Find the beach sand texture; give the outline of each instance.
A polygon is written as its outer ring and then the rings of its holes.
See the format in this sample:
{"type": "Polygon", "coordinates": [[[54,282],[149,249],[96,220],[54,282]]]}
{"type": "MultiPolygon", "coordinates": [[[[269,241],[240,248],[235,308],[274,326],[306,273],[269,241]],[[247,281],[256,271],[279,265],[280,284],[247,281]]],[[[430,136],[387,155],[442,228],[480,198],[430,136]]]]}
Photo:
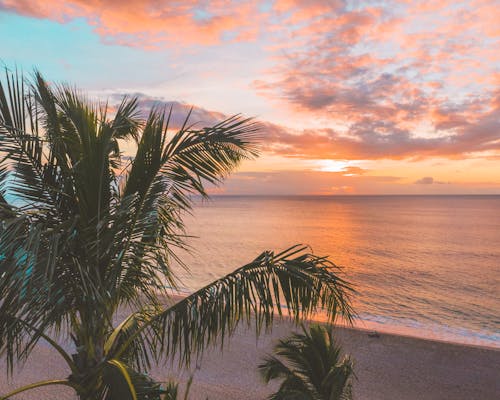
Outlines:
{"type": "MultiPolygon", "coordinates": [[[[441,342],[381,333],[379,337],[369,337],[366,330],[337,328],[337,336],[344,345],[344,349],[354,357],[357,379],[354,384],[354,399],[361,400],[496,400],[500,399],[500,350],[441,342]]],[[[264,399],[271,393],[273,386],[265,386],[260,379],[256,368],[263,355],[270,351],[276,340],[289,334],[293,328],[288,322],[276,322],[272,334],[261,336],[257,342],[252,330],[240,329],[222,351],[218,348],[208,351],[197,367],[193,365],[194,378],[190,399],[221,399],[236,400],[264,399]]],[[[68,374],[58,356],[47,345],[41,344],[36,348],[30,361],[8,381],[5,377],[5,362],[0,363],[0,394],[23,384],[49,378],[62,378],[68,374]]],[[[22,400],[36,400],[75,399],[74,393],[64,387],[38,389],[12,398],[22,400]]],[[[155,378],[163,380],[174,375],[184,384],[190,376],[189,370],[172,375],[170,367],[153,368],[152,374],[155,378]]]]}

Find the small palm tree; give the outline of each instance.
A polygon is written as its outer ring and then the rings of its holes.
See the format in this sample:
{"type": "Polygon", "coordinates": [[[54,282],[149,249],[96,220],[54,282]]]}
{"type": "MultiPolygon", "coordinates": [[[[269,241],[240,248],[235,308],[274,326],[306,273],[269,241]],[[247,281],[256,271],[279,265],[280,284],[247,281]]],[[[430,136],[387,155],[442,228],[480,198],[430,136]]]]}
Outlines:
{"type": "Polygon", "coordinates": [[[341,349],[335,342],[332,330],[320,325],[312,325],[309,330],[303,327],[303,333],[295,333],[287,339],[281,340],[275,347],[274,352],[276,356],[267,356],[262,364],[258,368],[265,382],[268,383],[272,380],[278,379],[282,381],[278,391],[270,396],[269,400],[346,400],[351,399],[351,382],[353,375],[353,362],[350,357],[341,357],[341,349]]]}
{"type": "Polygon", "coordinates": [[[251,120],[235,116],[210,127],[197,129],[189,123],[189,114],[182,126],[175,129],[170,124],[172,110],[152,109],[146,119],[140,115],[137,97],[125,98],[112,114],[108,105],[91,101],[76,89],[67,85],[50,86],[37,71],[31,81],[7,71],[4,83],[0,85],[0,299],[0,356],[5,356],[10,373],[15,363],[26,361],[37,342],[43,338],[59,353],[68,366],[68,377],[35,383],[6,394],[4,398],[41,385],[70,385],[81,400],[114,400],[159,399],[163,389],[145,374],[153,363],[176,356],[182,366],[190,363],[191,356],[200,356],[206,347],[231,334],[240,322],[254,323],[258,333],[264,327],[271,327],[274,316],[288,314],[296,321],[324,307],[332,320],[340,313],[350,319],[349,285],[339,277],[337,267],[324,257],[308,254],[305,248],[296,246],[280,253],[265,251],[253,261],[175,303],[167,301],[171,293],[168,288],[179,285],[172,270],[172,260],[183,265],[177,255],[179,249],[186,249],[183,215],[191,210],[193,195],[207,196],[204,184],[221,182],[243,159],[256,157],[259,126],[251,120]],[[120,147],[127,142],[134,142],[135,154],[131,158],[123,156],[120,147]],[[133,310],[128,317],[116,325],[117,310],[124,307],[133,310]],[[72,351],[66,351],[59,342],[64,338],[70,339],[72,351]]]}

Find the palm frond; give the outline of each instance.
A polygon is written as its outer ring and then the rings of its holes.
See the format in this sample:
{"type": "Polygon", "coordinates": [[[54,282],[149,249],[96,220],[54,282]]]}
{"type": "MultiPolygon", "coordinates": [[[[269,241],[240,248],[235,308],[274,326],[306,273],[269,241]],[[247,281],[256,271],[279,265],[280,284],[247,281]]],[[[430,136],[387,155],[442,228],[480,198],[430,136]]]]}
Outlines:
{"type": "MultiPolygon", "coordinates": [[[[211,128],[195,131],[187,126],[189,114],[182,128],[169,139],[169,128],[172,109],[167,113],[153,108],[145,124],[135,157],[128,172],[122,196],[122,203],[130,212],[120,213],[128,219],[127,223],[121,222],[111,226],[118,227],[114,237],[124,235],[129,238],[120,254],[119,261],[114,264],[121,272],[126,265],[127,273],[113,273],[112,283],[120,279],[120,288],[130,288],[143,281],[139,277],[149,269],[159,272],[169,286],[176,287],[177,283],[169,261],[174,259],[178,264],[183,265],[182,260],[177,257],[176,250],[186,248],[182,212],[191,209],[191,194],[206,194],[204,186],[205,182],[215,183],[220,180],[244,158],[251,157],[257,153],[251,137],[255,136],[258,126],[249,120],[233,117],[211,128]],[[137,261],[130,260],[129,256],[137,261]]],[[[149,290],[143,290],[146,297],[149,290]]]]}
{"type": "Polygon", "coordinates": [[[125,96],[118,107],[110,126],[114,133],[113,136],[117,139],[127,140],[128,138],[132,138],[137,142],[139,139],[139,130],[141,126],[141,119],[140,112],[138,109],[138,101],[137,97],[129,97],[125,96]]]}
{"type": "Polygon", "coordinates": [[[297,398],[320,400],[350,400],[352,394],[353,362],[351,358],[347,356],[341,358],[341,350],[334,338],[332,329],[314,323],[308,330],[303,325],[301,333],[294,333],[287,338],[281,339],[274,348],[274,355],[267,356],[258,367],[260,374],[266,383],[275,380],[281,380],[280,388],[268,399],[297,398]]]}
{"type": "MultiPolygon", "coordinates": [[[[147,321],[141,330],[151,330],[153,336],[158,338],[158,346],[155,350],[170,357],[179,354],[180,362],[189,364],[191,355],[200,355],[205,348],[220,338],[222,344],[225,337],[232,334],[239,323],[243,321],[250,325],[253,321],[258,335],[263,328],[270,328],[276,314],[281,317],[289,317],[296,322],[309,317],[316,312],[324,311],[331,322],[341,315],[349,321],[354,317],[350,303],[351,286],[340,277],[339,269],[325,257],[318,257],[305,252],[306,247],[295,246],[278,254],[268,251],[263,253],[253,261],[194,293],[147,321]]],[[[133,342],[132,336],[117,353],[119,354],[133,342]]]]}
{"type": "Polygon", "coordinates": [[[111,367],[106,369],[104,376],[105,378],[104,384],[108,392],[106,396],[106,400],[138,400],[138,398],[134,384],[130,373],[126,365],[119,360],[112,359],[107,362],[111,367]]]}
{"type": "Polygon", "coordinates": [[[5,86],[0,81],[0,139],[2,156],[0,162],[2,198],[9,194],[17,199],[17,203],[23,206],[35,204],[39,208],[43,207],[48,203],[52,203],[53,199],[52,188],[46,184],[44,165],[45,157],[45,149],[43,139],[36,123],[32,127],[31,133],[27,132],[26,127],[27,119],[32,107],[33,97],[24,83],[24,77],[16,72],[15,74],[5,70],[5,86]]]}
{"type": "Polygon", "coordinates": [[[171,139],[167,140],[170,119],[172,108],[167,115],[153,110],[147,120],[137,153],[128,177],[125,194],[138,192],[145,195],[150,187],[154,182],[160,183],[163,191],[182,208],[189,208],[190,201],[187,196],[193,194],[205,195],[204,182],[215,183],[219,182],[244,159],[253,157],[257,155],[257,149],[254,143],[260,127],[250,119],[243,119],[238,116],[232,117],[212,127],[199,130],[194,130],[187,126],[189,114],[182,129],[173,135],[171,139]]]}
{"type": "Polygon", "coordinates": [[[62,379],[60,380],[50,380],[42,381],[26,385],[11,392],[5,395],[0,397],[0,400],[8,400],[12,397],[20,393],[38,388],[46,386],[59,385],[68,386],[74,389],[78,389],[78,386],[66,379],[62,379]]]}
{"type": "Polygon", "coordinates": [[[154,345],[155,337],[151,336],[150,332],[139,329],[157,313],[157,309],[151,308],[130,314],[122,323],[117,326],[109,336],[104,346],[104,353],[107,359],[113,359],[123,344],[127,342],[133,335],[139,334],[124,353],[120,354],[120,359],[123,360],[136,371],[141,372],[148,370],[151,366],[150,358],[157,360],[157,354],[150,352],[154,345]]]}

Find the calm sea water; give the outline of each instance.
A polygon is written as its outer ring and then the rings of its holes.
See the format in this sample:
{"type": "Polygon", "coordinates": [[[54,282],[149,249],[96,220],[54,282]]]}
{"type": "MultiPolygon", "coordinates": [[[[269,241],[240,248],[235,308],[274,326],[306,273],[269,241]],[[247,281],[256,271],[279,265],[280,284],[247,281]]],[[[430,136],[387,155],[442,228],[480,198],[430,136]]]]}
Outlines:
{"type": "Polygon", "coordinates": [[[192,242],[196,255],[185,258],[191,268],[190,274],[180,273],[187,290],[191,291],[227,273],[251,260],[265,249],[281,250],[297,243],[309,244],[317,255],[329,255],[332,261],[344,267],[346,276],[355,286],[358,292],[354,300],[355,308],[360,318],[358,325],[369,328],[466,343],[500,347],[500,196],[367,196],[335,197],[220,197],[196,205],[193,217],[186,218],[188,233],[197,236],[192,242]]]}

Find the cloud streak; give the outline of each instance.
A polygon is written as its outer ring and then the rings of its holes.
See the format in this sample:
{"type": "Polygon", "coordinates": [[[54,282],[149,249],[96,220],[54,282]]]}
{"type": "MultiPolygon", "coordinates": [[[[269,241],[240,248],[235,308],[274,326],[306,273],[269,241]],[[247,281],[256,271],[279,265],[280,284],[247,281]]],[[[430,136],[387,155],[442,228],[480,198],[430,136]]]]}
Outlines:
{"type": "MultiPolygon", "coordinates": [[[[453,126],[455,133],[452,135],[436,137],[414,137],[409,130],[405,130],[390,122],[380,121],[364,120],[352,125],[348,135],[343,132],[329,128],[299,130],[266,121],[260,121],[262,132],[261,148],[265,154],[307,160],[324,159],[361,160],[393,159],[398,160],[407,159],[420,160],[428,158],[443,157],[454,159],[466,158],[471,153],[500,150],[500,136],[497,131],[500,118],[500,90],[494,108],[473,122],[462,122],[453,126]]],[[[118,104],[125,95],[138,97],[140,109],[146,114],[153,107],[168,110],[171,106],[173,111],[171,125],[174,129],[182,126],[187,115],[191,111],[190,122],[200,126],[208,126],[216,124],[229,116],[224,113],[185,103],[147,95],[143,93],[118,93],[110,95],[110,104],[118,104]]],[[[362,174],[363,170],[358,167],[351,167],[350,173],[362,174]]]]}
{"type": "Polygon", "coordinates": [[[345,176],[343,172],[294,171],[272,171],[268,172],[242,172],[234,174],[221,188],[212,188],[212,194],[247,194],[304,195],[331,195],[365,193],[375,192],[382,187],[387,187],[398,183],[401,178],[392,176],[345,176]]]}

